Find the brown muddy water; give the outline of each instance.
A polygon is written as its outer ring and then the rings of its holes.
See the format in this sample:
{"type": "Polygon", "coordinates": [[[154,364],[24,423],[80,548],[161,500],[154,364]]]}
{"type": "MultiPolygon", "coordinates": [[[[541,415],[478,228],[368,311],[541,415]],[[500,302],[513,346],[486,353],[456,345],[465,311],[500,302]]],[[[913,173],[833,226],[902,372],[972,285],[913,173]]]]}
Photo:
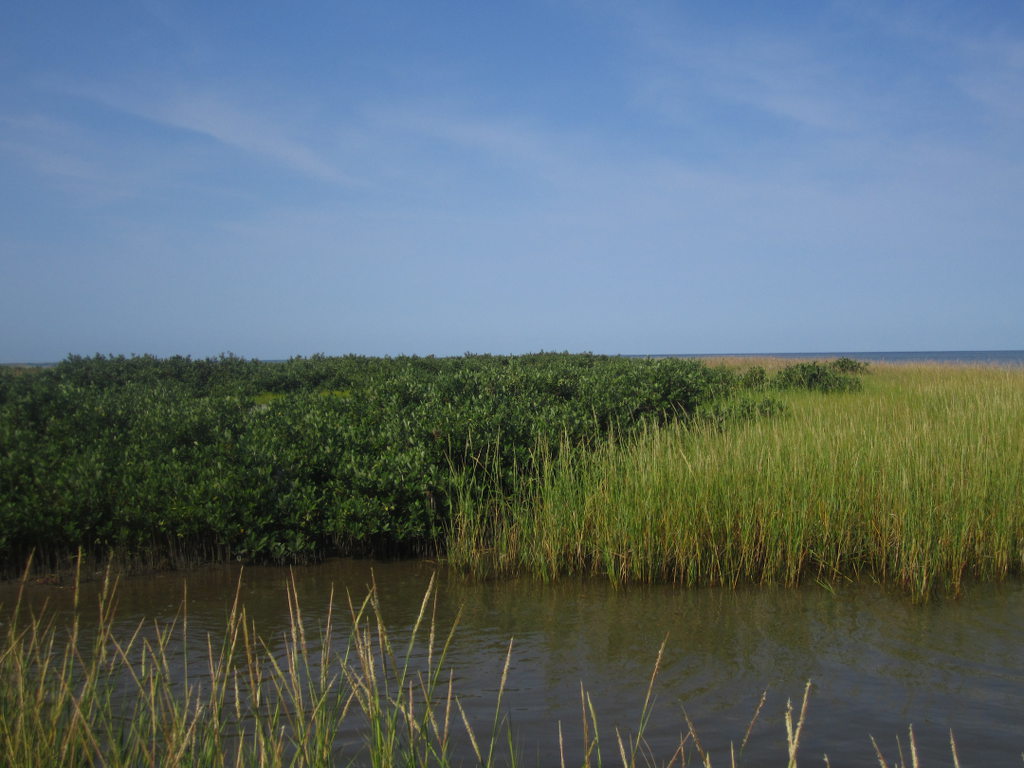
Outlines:
{"type": "MultiPolygon", "coordinates": [[[[753,766],[785,764],[784,706],[791,697],[797,708],[807,679],[814,681],[800,753],[802,763],[818,765],[826,752],[833,766],[878,764],[869,737],[873,735],[892,763],[898,755],[897,737],[906,749],[907,725],[913,724],[923,766],[950,765],[949,730],[954,730],[962,765],[1019,764],[1024,746],[1024,585],[972,586],[964,598],[916,606],[907,598],[872,585],[850,585],[831,591],[816,585],[803,588],[683,589],[671,586],[616,588],[604,581],[473,581],[432,562],[338,560],[293,570],[306,625],[322,626],[333,586],[337,619],[344,619],[345,591],[360,601],[375,580],[387,626],[399,640],[410,631],[431,577],[437,575],[437,623],[446,629],[462,611],[448,663],[465,710],[485,735],[489,731],[506,651],[514,641],[503,709],[509,718],[522,765],[557,765],[559,721],[562,725],[567,755],[581,755],[580,685],[584,685],[596,709],[605,762],[617,764],[616,726],[625,734],[637,728],[649,677],[662,641],[667,638],[647,739],[658,763],[668,760],[686,729],[684,708],[716,765],[729,765],[729,742],[740,743],[763,690],[768,698],[740,764],[753,766]]],[[[222,633],[240,575],[242,599],[261,636],[282,649],[289,618],[286,595],[289,569],[222,567],[120,580],[117,620],[127,634],[143,619],[172,620],[180,609],[187,582],[188,635],[194,651],[222,633]]],[[[27,600],[60,612],[71,610],[71,588],[30,584],[27,600]]],[[[8,622],[18,585],[0,584],[0,623],[8,622]]],[[[82,602],[88,612],[99,583],[84,584],[82,602]]],[[[345,644],[348,629],[339,620],[335,648],[345,644]]],[[[361,738],[343,730],[340,739],[361,738]]]]}

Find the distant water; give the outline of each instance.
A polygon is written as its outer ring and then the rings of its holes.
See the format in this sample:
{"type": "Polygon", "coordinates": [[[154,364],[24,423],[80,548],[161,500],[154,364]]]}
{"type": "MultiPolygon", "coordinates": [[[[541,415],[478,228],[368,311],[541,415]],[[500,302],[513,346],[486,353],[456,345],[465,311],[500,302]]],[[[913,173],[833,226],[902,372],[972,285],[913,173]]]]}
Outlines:
{"type": "MultiPolygon", "coordinates": [[[[646,354],[623,354],[622,357],[644,358],[648,357],[659,358],[752,357],[774,357],[790,359],[815,359],[844,357],[867,362],[924,362],[981,363],[1017,366],[1024,366],[1024,350],[965,350],[963,351],[894,351],[872,352],[780,352],[722,353],[668,353],[646,354]]],[[[25,367],[52,367],[59,363],[53,362],[33,363],[0,363],[0,366],[25,367]]],[[[287,362],[282,360],[265,360],[264,362],[287,362]]]]}
{"type": "Polygon", "coordinates": [[[705,354],[697,355],[693,354],[651,355],[658,357],[746,357],[750,356],[775,357],[790,359],[811,359],[844,357],[867,362],[939,362],[962,363],[980,363],[1019,366],[1024,366],[1024,350],[991,350],[987,351],[969,350],[967,351],[898,351],[876,352],[825,352],[787,353],[705,354]]]}

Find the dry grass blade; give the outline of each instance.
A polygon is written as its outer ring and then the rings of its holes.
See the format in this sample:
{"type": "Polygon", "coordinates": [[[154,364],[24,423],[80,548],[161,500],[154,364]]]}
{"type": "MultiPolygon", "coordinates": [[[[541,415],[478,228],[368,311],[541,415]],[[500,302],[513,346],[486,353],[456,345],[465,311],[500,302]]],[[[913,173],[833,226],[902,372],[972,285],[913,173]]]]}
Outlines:
{"type": "Polygon", "coordinates": [[[785,717],[789,758],[788,764],[789,768],[797,768],[797,754],[801,735],[805,721],[812,683],[809,679],[806,684],[801,709],[795,729],[792,720],[792,700],[787,701],[787,709],[785,717]]]}
{"type": "Polygon", "coordinates": [[[478,763],[483,763],[483,758],[474,733],[460,700],[456,699],[456,703],[460,713],[461,717],[472,747],[473,751],[476,756],[478,763]]]}
{"type": "Polygon", "coordinates": [[[880,766],[880,768],[889,768],[888,764],[885,759],[876,741],[873,736],[869,737],[873,747],[880,766]]]}
{"type": "Polygon", "coordinates": [[[501,703],[506,688],[511,660],[513,644],[514,640],[510,639],[503,667],[495,705],[495,713],[493,721],[486,765],[489,767],[493,764],[494,750],[497,739],[499,724],[501,720],[501,703]]]}
{"type": "Polygon", "coordinates": [[[746,730],[740,749],[740,754],[742,754],[748,742],[753,729],[766,702],[767,696],[767,691],[763,691],[760,700],[750,721],[746,730]]]}
{"type": "Polygon", "coordinates": [[[690,738],[688,734],[684,735],[681,735],[679,743],[674,752],[665,765],[665,768],[673,768],[678,760],[680,767],[685,766],[686,763],[685,748],[686,741],[690,738]]]}
{"type": "Polygon", "coordinates": [[[615,727],[615,733],[618,747],[623,766],[623,768],[632,768],[633,762],[628,759],[627,758],[625,747],[621,734],[618,727],[615,727]]]}
{"type": "Polygon", "coordinates": [[[695,747],[700,755],[702,763],[706,768],[711,768],[711,761],[710,756],[704,748],[700,740],[695,727],[684,707],[683,713],[685,721],[688,727],[688,735],[693,741],[695,747]]]}
{"type": "Polygon", "coordinates": [[[585,692],[582,680],[580,683],[580,695],[581,717],[582,722],[581,726],[584,748],[584,768],[589,768],[590,764],[590,749],[591,747],[589,733],[589,728],[587,716],[585,692]]]}
{"type": "Polygon", "coordinates": [[[586,701],[589,714],[593,727],[594,734],[593,741],[593,749],[599,768],[602,764],[598,726],[598,721],[595,708],[588,692],[586,697],[586,701]]]}

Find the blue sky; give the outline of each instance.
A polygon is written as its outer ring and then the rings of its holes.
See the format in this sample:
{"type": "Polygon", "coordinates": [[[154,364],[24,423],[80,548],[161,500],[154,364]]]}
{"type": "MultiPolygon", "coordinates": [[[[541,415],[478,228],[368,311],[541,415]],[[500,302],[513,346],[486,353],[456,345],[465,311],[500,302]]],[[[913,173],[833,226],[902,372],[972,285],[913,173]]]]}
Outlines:
{"type": "Polygon", "coordinates": [[[518,353],[544,349],[634,354],[1024,348],[1024,4],[1017,2],[622,2],[543,0],[515,2],[54,2],[38,0],[6,9],[0,44],[0,361],[53,361],[71,354],[237,355],[273,359],[296,355],[518,353]]]}

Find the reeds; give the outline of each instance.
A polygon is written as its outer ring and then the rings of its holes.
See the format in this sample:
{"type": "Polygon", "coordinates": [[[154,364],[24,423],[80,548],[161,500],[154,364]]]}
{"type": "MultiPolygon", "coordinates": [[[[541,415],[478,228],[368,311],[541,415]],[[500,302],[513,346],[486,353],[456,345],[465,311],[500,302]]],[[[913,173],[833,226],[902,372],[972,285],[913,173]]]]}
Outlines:
{"type": "MultiPolygon", "coordinates": [[[[236,593],[222,633],[189,656],[187,615],[183,610],[170,622],[118,631],[115,619],[116,585],[108,576],[100,593],[96,619],[83,620],[78,602],[67,624],[58,624],[53,615],[31,613],[18,597],[0,643],[0,766],[23,768],[34,766],[270,766],[514,766],[520,763],[516,739],[502,706],[514,646],[508,644],[488,731],[471,721],[455,691],[446,658],[454,640],[457,621],[444,633],[437,627],[433,581],[424,596],[418,616],[400,643],[383,622],[375,585],[362,602],[347,601],[348,643],[336,650],[331,640],[341,622],[329,604],[315,639],[308,636],[293,580],[288,589],[289,624],[282,636],[268,642],[258,635],[236,593]]],[[[552,724],[559,736],[559,755],[539,755],[540,763],[592,767],[617,763],[625,767],[702,765],[711,768],[713,758],[686,712],[679,744],[670,754],[657,756],[645,737],[655,704],[655,685],[666,643],[661,645],[633,731],[614,727],[614,738],[601,737],[595,705],[581,683],[580,694],[582,753],[566,755],[562,722],[552,724]]],[[[796,768],[812,685],[808,681],[797,717],[788,701],[784,715],[787,767],[796,768]]],[[[740,766],[751,733],[766,703],[763,694],[738,748],[731,742],[724,764],[740,766]]],[[[919,764],[911,730],[910,747],[914,767],[919,764]]],[[[872,738],[881,766],[888,765],[872,738]]],[[[951,734],[952,759],[959,760],[951,734]]]]}
{"type": "Polygon", "coordinates": [[[550,578],[567,573],[602,573],[616,581],[666,581],[684,584],[796,583],[814,579],[826,584],[863,577],[902,587],[921,600],[937,592],[956,595],[970,579],[997,580],[1024,572],[1024,370],[976,366],[880,365],[864,380],[863,392],[822,395],[814,392],[779,393],[787,405],[784,415],[726,425],[697,422],[654,428],[624,443],[612,439],[596,452],[564,451],[546,465],[538,480],[523,483],[514,493],[486,492],[485,480],[466,479],[453,524],[449,553],[453,563],[481,571],[528,573],[550,578]]]}
{"type": "MultiPolygon", "coordinates": [[[[400,648],[383,623],[375,587],[361,603],[348,602],[348,643],[338,652],[332,646],[337,627],[332,597],[316,637],[309,637],[293,581],[288,590],[289,624],[284,636],[267,641],[257,633],[236,593],[224,630],[198,650],[188,648],[188,619],[184,609],[169,623],[140,624],[123,635],[115,631],[115,585],[109,574],[100,592],[96,621],[83,621],[77,597],[69,623],[58,625],[53,615],[30,613],[19,595],[0,642],[0,766],[305,766],[372,765],[445,766],[451,764],[451,747],[457,739],[451,676],[445,679],[445,658],[456,627],[440,636],[429,610],[433,603],[433,585],[426,591],[418,618],[400,648]]],[[[495,763],[502,722],[496,718],[484,766],[495,763]]],[[[477,744],[470,721],[462,716],[463,737],[477,744]]]]}

